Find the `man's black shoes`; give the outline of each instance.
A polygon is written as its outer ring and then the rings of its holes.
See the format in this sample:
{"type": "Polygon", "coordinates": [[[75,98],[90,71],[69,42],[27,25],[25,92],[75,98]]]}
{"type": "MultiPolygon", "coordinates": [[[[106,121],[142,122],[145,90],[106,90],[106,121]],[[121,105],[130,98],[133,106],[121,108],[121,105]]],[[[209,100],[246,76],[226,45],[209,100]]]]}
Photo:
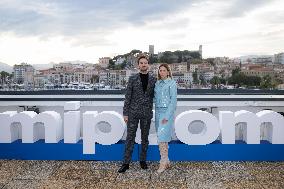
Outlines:
{"type": "Polygon", "coordinates": [[[146,162],[147,161],[140,161],[140,165],[142,169],[148,169],[146,162]]]}
{"type": "Polygon", "coordinates": [[[128,168],[129,170],[129,164],[123,164],[118,171],[118,173],[124,173],[128,168]]]}
{"type": "MultiPolygon", "coordinates": [[[[122,173],[127,172],[125,171],[129,169],[129,164],[124,164],[119,168],[118,173],[122,173]]],[[[146,169],[148,169],[148,167],[146,163],[146,161],[140,161],[140,167],[145,170],[146,169]]]]}

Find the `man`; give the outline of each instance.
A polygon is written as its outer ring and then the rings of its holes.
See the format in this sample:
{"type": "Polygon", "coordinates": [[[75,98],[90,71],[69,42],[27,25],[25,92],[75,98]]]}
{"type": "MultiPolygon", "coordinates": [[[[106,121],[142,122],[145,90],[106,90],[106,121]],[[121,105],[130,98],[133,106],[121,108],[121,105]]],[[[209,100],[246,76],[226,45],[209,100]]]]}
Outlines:
{"type": "Polygon", "coordinates": [[[129,168],[129,164],[131,160],[138,124],[140,121],[141,137],[141,142],[142,148],[140,154],[140,165],[142,169],[147,169],[146,158],[147,151],[149,142],[148,139],[149,132],[152,116],[153,118],[153,111],[152,113],[153,104],[154,90],[156,79],[152,74],[148,73],[149,65],[148,58],[145,56],[140,56],[138,59],[138,66],[140,71],[138,74],[132,75],[129,79],[126,92],[123,110],[124,121],[127,123],[127,134],[125,148],[124,156],[124,160],[123,164],[118,171],[119,173],[123,173],[129,168]]]}

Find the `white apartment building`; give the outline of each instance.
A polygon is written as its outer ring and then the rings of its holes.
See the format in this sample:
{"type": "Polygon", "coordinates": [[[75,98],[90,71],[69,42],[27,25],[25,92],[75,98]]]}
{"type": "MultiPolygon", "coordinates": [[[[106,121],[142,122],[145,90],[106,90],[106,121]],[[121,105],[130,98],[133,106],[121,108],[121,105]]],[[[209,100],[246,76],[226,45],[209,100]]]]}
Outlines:
{"type": "Polygon", "coordinates": [[[73,70],[73,65],[70,63],[60,63],[58,64],[54,64],[53,67],[55,70],[60,71],[69,71],[73,70]]]}
{"type": "Polygon", "coordinates": [[[22,63],[19,65],[14,65],[13,69],[14,73],[14,81],[19,84],[32,85],[33,85],[34,81],[33,83],[34,68],[30,65],[26,63],[22,63]]]}
{"type": "Polygon", "coordinates": [[[211,71],[214,71],[214,66],[213,66],[209,63],[200,63],[202,64],[198,64],[198,70],[201,71],[209,71],[207,70],[211,71]]]}
{"type": "Polygon", "coordinates": [[[183,79],[185,84],[191,84],[193,81],[192,72],[185,72],[184,75],[184,79],[183,79]]]}
{"type": "Polygon", "coordinates": [[[198,69],[198,64],[190,64],[189,67],[189,71],[191,72],[195,72],[196,69],[198,69]]]}
{"type": "Polygon", "coordinates": [[[29,87],[33,88],[34,84],[34,71],[35,71],[33,67],[32,66],[28,66],[27,65],[26,70],[24,74],[24,83],[25,87],[29,87]]]}
{"type": "Polygon", "coordinates": [[[178,72],[182,73],[187,72],[188,68],[188,66],[187,62],[180,62],[182,63],[177,63],[169,64],[170,67],[173,72],[178,72]]]}
{"type": "Polygon", "coordinates": [[[177,84],[184,83],[185,83],[184,80],[184,74],[182,73],[173,73],[172,76],[174,80],[175,80],[177,84]]]}
{"type": "Polygon", "coordinates": [[[128,78],[129,78],[131,73],[126,70],[103,70],[105,71],[101,71],[99,75],[99,83],[104,83],[106,85],[113,86],[111,87],[120,86],[125,86],[127,84],[128,78]]]}
{"type": "Polygon", "coordinates": [[[229,57],[215,57],[214,60],[214,64],[216,65],[229,63],[230,60],[229,57]]]}
{"type": "Polygon", "coordinates": [[[202,72],[205,80],[208,81],[210,81],[214,76],[214,71],[208,71],[210,70],[203,72],[202,72]]]}
{"type": "Polygon", "coordinates": [[[98,75],[98,71],[95,70],[95,65],[93,64],[86,64],[80,65],[76,64],[74,65],[70,63],[60,63],[53,66],[55,67],[47,70],[39,70],[37,74],[36,73],[37,81],[37,85],[44,82],[45,83],[51,83],[55,85],[68,84],[75,82],[82,83],[90,83],[93,75],[98,75]],[[45,81],[38,81],[42,79],[45,79],[45,81]]]}
{"type": "Polygon", "coordinates": [[[109,57],[101,57],[103,58],[99,58],[99,65],[103,68],[108,68],[109,64],[109,61],[112,59],[109,57]]]}
{"type": "Polygon", "coordinates": [[[283,52],[281,53],[275,54],[273,58],[273,62],[276,64],[284,64],[284,53],[283,52]]]}
{"type": "Polygon", "coordinates": [[[251,59],[251,62],[257,64],[272,64],[272,59],[274,58],[270,57],[255,57],[251,59]]]}
{"type": "Polygon", "coordinates": [[[34,75],[34,87],[37,88],[44,88],[44,85],[49,82],[48,81],[48,80],[46,76],[42,74],[39,73],[39,74],[34,75]]]}

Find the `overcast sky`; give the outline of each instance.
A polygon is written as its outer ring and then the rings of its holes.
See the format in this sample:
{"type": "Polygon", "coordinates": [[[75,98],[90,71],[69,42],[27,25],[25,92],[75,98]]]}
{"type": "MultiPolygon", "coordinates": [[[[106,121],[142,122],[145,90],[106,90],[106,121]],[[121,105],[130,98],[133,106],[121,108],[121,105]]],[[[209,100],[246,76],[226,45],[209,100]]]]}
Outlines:
{"type": "Polygon", "coordinates": [[[12,65],[24,62],[35,64],[54,62],[79,60],[94,63],[98,62],[98,57],[111,56],[127,53],[133,49],[148,51],[149,44],[155,45],[155,53],[168,50],[198,50],[198,45],[203,44],[203,57],[229,56],[234,57],[245,55],[270,55],[284,51],[284,0],[278,0],[154,0],[86,0],[82,1],[74,0],[37,0],[0,0],[0,61],[12,65]]]}

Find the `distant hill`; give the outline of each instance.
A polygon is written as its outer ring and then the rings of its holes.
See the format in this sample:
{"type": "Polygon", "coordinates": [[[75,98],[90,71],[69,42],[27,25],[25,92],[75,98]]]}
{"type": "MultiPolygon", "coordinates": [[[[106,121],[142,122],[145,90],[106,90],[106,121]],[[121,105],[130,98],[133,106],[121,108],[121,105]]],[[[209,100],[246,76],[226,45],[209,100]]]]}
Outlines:
{"type": "Polygon", "coordinates": [[[33,67],[37,70],[41,70],[46,69],[53,68],[53,63],[50,63],[46,64],[32,64],[33,67]]]}
{"type": "MultiPolygon", "coordinates": [[[[32,64],[33,67],[37,70],[41,70],[46,69],[53,68],[54,64],[59,64],[59,63],[55,63],[51,62],[52,63],[44,64],[32,64]]],[[[79,64],[86,64],[89,62],[83,61],[75,60],[77,61],[66,61],[60,62],[60,63],[64,63],[79,64]]]]}
{"type": "Polygon", "coordinates": [[[13,67],[5,63],[0,62],[0,72],[3,71],[10,73],[14,72],[13,71],[13,67]]]}
{"type": "Polygon", "coordinates": [[[258,58],[263,57],[263,58],[266,57],[264,58],[273,57],[273,55],[249,55],[245,56],[241,56],[236,58],[243,60],[241,61],[244,61],[248,59],[258,58]]]}
{"type": "MultiPolygon", "coordinates": [[[[37,70],[41,70],[46,69],[53,68],[53,65],[56,63],[50,62],[52,63],[44,64],[32,64],[33,67],[37,70]]],[[[10,73],[14,72],[13,71],[13,66],[11,66],[5,63],[0,62],[0,72],[3,71],[10,73]]],[[[62,62],[64,63],[79,64],[85,64],[89,62],[83,61],[64,61],[66,62],[62,62]]]]}

